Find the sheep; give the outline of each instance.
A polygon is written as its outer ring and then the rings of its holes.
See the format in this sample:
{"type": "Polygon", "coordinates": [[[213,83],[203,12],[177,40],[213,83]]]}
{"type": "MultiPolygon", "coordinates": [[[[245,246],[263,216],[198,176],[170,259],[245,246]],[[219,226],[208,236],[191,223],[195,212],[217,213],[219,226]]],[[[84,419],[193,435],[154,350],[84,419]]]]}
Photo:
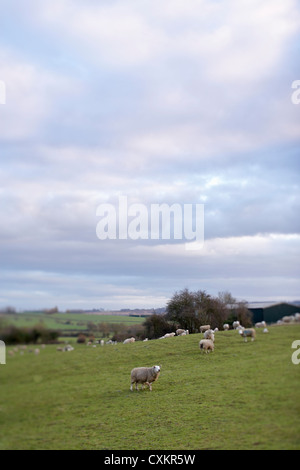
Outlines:
{"type": "Polygon", "coordinates": [[[123,344],[127,344],[135,342],[135,338],[133,337],[129,338],[128,338],[123,341],[123,344]]]}
{"type": "Polygon", "coordinates": [[[37,347],[34,351],[34,354],[37,355],[40,353],[40,349],[38,348],[37,347]]]}
{"type": "Polygon", "coordinates": [[[232,325],[234,330],[235,329],[236,329],[240,326],[240,322],[238,321],[234,321],[232,325]]]}
{"type": "Polygon", "coordinates": [[[206,330],[204,333],[204,339],[209,339],[213,341],[214,343],[214,334],[213,330],[209,329],[210,330],[206,330]]]}
{"type": "Polygon", "coordinates": [[[282,319],[283,322],[286,323],[292,323],[295,319],[295,317],[291,315],[289,316],[284,316],[282,319]]]}
{"type": "Polygon", "coordinates": [[[254,341],[256,334],[255,330],[252,328],[248,328],[250,329],[240,330],[239,329],[239,334],[243,337],[245,338],[245,342],[247,342],[247,337],[251,337],[251,341],[254,341]]]}
{"type": "Polygon", "coordinates": [[[189,334],[189,330],[179,329],[177,329],[176,332],[177,336],[182,336],[187,335],[189,334]]]}
{"type": "Polygon", "coordinates": [[[204,325],[200,326],[200,330],[199,328],[200,333],[203,333],[211,328],[210,325],[204,325]]]}
{"type": "Polygon", "coordinates": [[[74,349],[74,347],[73,347],[69,344],[63,347],[57,347],[57,349],[55,350],[62,352],[66,352],[73,351],[74,349]]]}
{"type": "Polygon", "coordinates": [[[164,339],[169,338],[175,336],[175,333],[167,333],[163,336],[158,338],[159,339],[164,339]]]}
{"type": "Polygon", "coordinates": [[[266,328],[264,328],[263,333],[269,333],[269,330],[266,328]]]}
{"type": "Polygon", "coordinates": [[[264,321],[260,322],[255,323],[255,328],[266,328],[266,322],[264,321]]]}
{"type": "Polygon", "coordinates": [[[167,338],[175,336],[175,334],[173,331],[172,333],[168,333],[164,335],[164,338],[167,338]]]}
{"type": "Polygon", "coordinates": [[[207,353],[209,350],[214,351],[214,344],[212,340],[208,339],[202,339],[201,341],[200,339],[199,346],[200,350],[205,351],[207,353]]]}
{"type": "Polygon", "coordinates": [[[152,383],[158,379],[160,373],[161,367],[157,365],[156,365],[152,367],[139,367],[132,369],[131,374],[131,383],[130,390],[133,391],[133,385],[135,382],[135,388],[138,392],[138,384],[142,384],[142,389],[144,389],[144,385],[148,385],[150,391],[152,391],[152,383]]]}
{"type": "Polygon", "coordinates": [[[225,331],[229,330],[230,326],[229,328],[229,323],[228,325],[227,323],[223,325],[223,330],[225,331]]]}

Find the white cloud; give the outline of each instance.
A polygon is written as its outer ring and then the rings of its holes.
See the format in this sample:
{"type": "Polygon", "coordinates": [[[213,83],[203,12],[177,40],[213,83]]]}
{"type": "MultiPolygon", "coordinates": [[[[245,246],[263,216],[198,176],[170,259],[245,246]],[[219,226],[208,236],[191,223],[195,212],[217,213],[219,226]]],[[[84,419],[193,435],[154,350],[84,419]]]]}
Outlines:
{"type": "Polygon", "coordinates": [[[42,66],[33,63],[27,60],[19,53],[13,49],[3,48],[0,48],[0,77],[5,82],[6,88],[6,105],[1,107],[0,120],[1,131],[0,136],[0,140],[8,140],[15,141],[28,138],[37,137],[38,133],[43,133],[43,127],[52,115],[56,108],[60,106],[60,100],[70,93],[74,93],[78,90],[78,86],[73,81],[71,85],[66,78],[47,70],[42,66]]]}
{"type": "MultiPolygon", "coordinates": [[[[299,245],[298,233],[299,191],[298,172],[299,108],[291,103],[291,83],[299,76],[290,77],[297,69],[293,55],[300,28],[298,3],[294,0],[244,0],[212,1],[204,0],[126,1],[92,1],[62,0],[28,1],[23,12],[16,0],[10,0],[9,5],[16,6],[13,25],[14,41],[8,34],[0,50],[0,79],[6,81],[7,104],[0,108],[1,166],[1,241],[4,251],[2,266],[20,273],[33,273],[31,292],[44,299],[54,299],[56,291],[62,301],[64,291],[78,303],[97,298],[97,272],[101,277],[101,296],[109,304],[114,293],[113,302],[135,304],[146,299],[165,298],[184,285],[227,290],[226,281],[246,292],[247,283],[254,293],[257,277],[271,291],[271,278],[278,291],[279,279],[283,275],[296,293],[294,280],[299,276],[296,262],[299,245]],[[96,238],[96,206],[104,202],[116,203],[119,195],[126,195],[136,203],[205,203],[205,244],[202,251],[189,253],[184,250],[184,243],[177,245],[102,243],[96,238]]],[[[29,299],[21,285],[13,287],[13,277],[9,277],[6,291],[27,303],[29,299]]]]}

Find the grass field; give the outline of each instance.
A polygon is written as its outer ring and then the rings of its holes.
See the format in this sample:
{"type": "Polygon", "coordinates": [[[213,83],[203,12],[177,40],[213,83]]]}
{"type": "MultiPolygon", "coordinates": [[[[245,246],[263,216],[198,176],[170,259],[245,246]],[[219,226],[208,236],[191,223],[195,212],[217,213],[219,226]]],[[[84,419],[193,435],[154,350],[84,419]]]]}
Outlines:
{"type": "Polygon", "coordinates": [[[108,315],[104,314],[98,315],[94,314],[58,313],[48,315],[44,313],[35,313],[12,314],[0,317],[1,320],[7,324],[19,327],[31,327],[37,324],[42,324],[47,328],[56,330],[60,330],[63,332],[78,330],[78,332],[88,329],[88,323],[91,322],[95,324],[106,323],[112,324],[115,323],[121,323],[127,326],[144,323],[147,318],[141,317],[136,317],[124,315],[108,315]]]}
{"type": "Polygon", "coordinates": [[[27,352],[23,355],[17,353],[12,357],[7,353],[7,365],[0,365],[0,449],[91,449],[128,450],[151,449],[170,450],[235,449],[300,449],[300,365],[293,365],[291,343],[300,338],[300,325],[269,328],[270,334],[264,334],[258,329],[256,342],[244,343],[236,331],[216,333],[215,351],[209,354],[201,353],[198,347],[201,334],[153,341],[92,347],[76,344],[74,352],[57,352],[55,346],[47,346],[37,355],[27,352]],[[158,363],[162,368],[159,380],[153,384],[153,391],[130,392],[130,370],[137,366],[151,366],[158,363]]]}

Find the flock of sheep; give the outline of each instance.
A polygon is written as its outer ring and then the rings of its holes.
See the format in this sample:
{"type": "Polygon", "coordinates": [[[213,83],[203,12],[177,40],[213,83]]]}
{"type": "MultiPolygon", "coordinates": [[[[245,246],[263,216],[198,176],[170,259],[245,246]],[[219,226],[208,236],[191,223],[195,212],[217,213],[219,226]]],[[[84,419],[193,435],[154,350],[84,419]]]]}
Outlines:
{"type": "MultiPolygon", "coordinates": [[[[130,390],[133,391],[133,386],[135,383],[135,388],[138,392],[138,384],[141,384],[142,391],[145,385],[148,386],[150,391],[152,391],[152,383],[158,379],[161,370],[161,366],[156,365],[152,367],[142,367],[134,368],[131,372],[131,381],[130,390]]],[[[199,345],[200,350],[205,352],[214,351],[215,334],[218,330],[218,328],[212,329],[210,325],[202,325],[199,330],[203,335],[203,339],[200,340],[199,345]]],[[[254,328],[247,328],[247,329],[240,325],[239,321],[235,321],[232,326],[244,339],[247,343],[247,338],[251,338],[252,342],[255,339],[256,333],[254,328]]],[[[178,336],[183,336],[189,334],[189,330],[178,329],[176,332],[168,333],[158,339],[162,339],[178,336]]],[[[268,333],[265,322],[261,322],[254,325],[257,328],[264,328],[264,333],[268,333]]],[[[224,324],[222,328],[226,331],[230,329],[229,324],[224,324]]],[[[126,344],[134,341],[134,338],[129,338],[123,342],[126,344]]]]}
{"type": "MultiPolygon", "coordinates": [[[[134,383],[137,391],[139,383],[142,387],[148,386],[150,391],[152,391],[152,384],[158,379],[161,370],[161,366],[156,365],[152,367],[137,367],[131,370],[131,382],[130,389],[132,392],[134,383]]],[[[199,342],[200,351],[207,353],[214,351],[215,335],[219,328],[212,329],[210,325],[202,325],[198,330],[203,334],[203,338],[199,342]]],[[[255,328],[259,328],[263,328],[263,333],[268,333],[266,322],[264,321],[256,323],[254,328],[244,328],[238,320],[232,323],[232,328],[238,332],[246,343],[249,337],[253,342],[256,337],[256,333],[255,328]]],[[[22,355],[27,350],[37,355],[40,353],[40,348],[31,349],[27,349],[27,346],[20,346],[12,349],[8,354],[13,355],[18,352],[22,355]]],[[[300,313],[297,313],[293,316],[286,316],[277,322],[278,325],[297,322],[300,322],[300,313]]],[[[177,329],[176,332],[170,332],[159,338],[160,339],[170,338],[175,336],[184,336],[189,334],[189,330],[177,329]]],[[[57,347],[57,351],[71,351],[75,349],[69,344],[62,347],[57,347]]],[[[123,344],[127,344],[135,342],[135,337],[124,339],[123,344]]],[[[230,329],[229,324],[225,323],[222,330],[226,331],[230,329]]],[[[110,340],[105,344],[115,344],[117,343],[110,340]]],[[[104,341],[102,340],[98,342],[102,346],[104,345],[104,341]]],[[[41,345],[42,350],[46,345],[41,345]]],[[[147,337],[144,341],[148,341],[147,337]]],[[[88,345],[92,344],[90,341],[88,345]]]]}

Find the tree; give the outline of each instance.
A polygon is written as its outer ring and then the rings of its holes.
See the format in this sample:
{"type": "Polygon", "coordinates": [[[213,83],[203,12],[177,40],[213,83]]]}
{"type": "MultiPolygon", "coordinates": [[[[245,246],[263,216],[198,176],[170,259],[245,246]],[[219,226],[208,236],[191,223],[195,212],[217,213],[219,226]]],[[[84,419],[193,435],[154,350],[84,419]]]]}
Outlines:
{"type": "Polygon", "coordinates": [[[198,332],[201,325],[206,324],[211,320],[211,297],[204,291],[190,292],[187,288],[178,293],[176,292],[167,305],[167,309],[166,318],[177,323],[179,328],[188,329],[190,333],[198,332]]]}
{"type": "Polygon", "coordinates": [[[201,325],[209,324],[213,328],[221,328],[228,317],[229,311],[227,307],[227,303],[235,300],[229,292],[222,293],[217,297],[213,297],[201,290],[194,292],[190,292],[187,288],[178,293],[175,293],[167,305],[166,319],[174,321],[182,328],[187,329],[192,333],[198,332],[201,325]]]}
{"type": "Polygon", "coordinates": [[[152,314],[154,315],[149,316],[143,324],[144,330],[144,336],[150,339],[158,338],[169,332],[175,331],[177,326],[167,321],[166,316],[164,315],[152,314]]]}

